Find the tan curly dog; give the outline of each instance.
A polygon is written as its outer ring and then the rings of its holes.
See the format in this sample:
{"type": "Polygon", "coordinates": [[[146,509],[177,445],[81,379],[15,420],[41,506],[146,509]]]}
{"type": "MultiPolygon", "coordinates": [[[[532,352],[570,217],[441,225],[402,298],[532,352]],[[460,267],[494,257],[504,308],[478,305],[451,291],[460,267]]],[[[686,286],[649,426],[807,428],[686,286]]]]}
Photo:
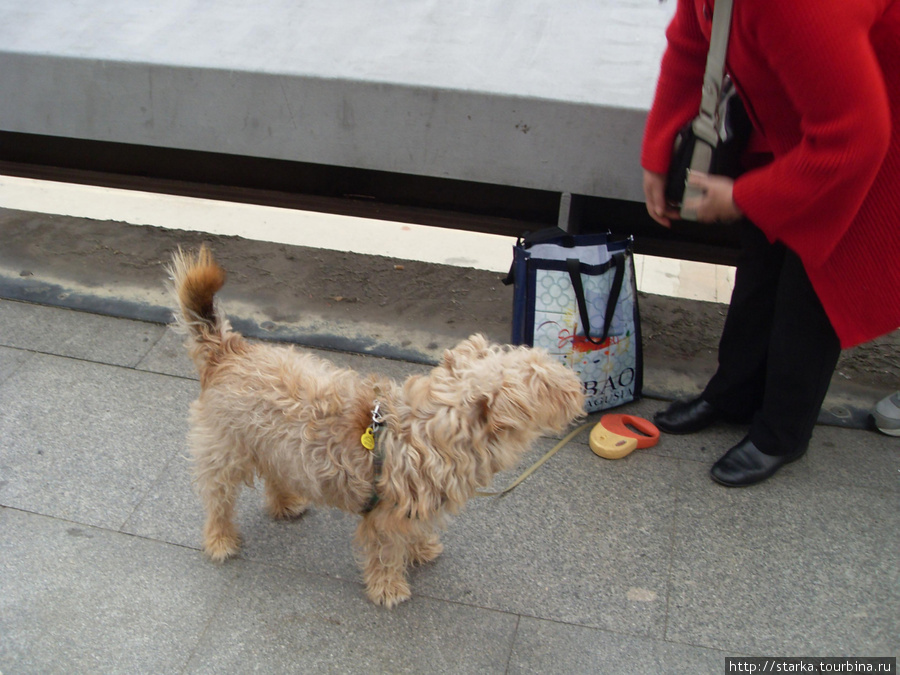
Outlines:
{"type": "Polygon", "coordinates": [[[234,520],[234,504],[242,484],[252,485],[255,477],[263,478],[268,512],[277,519],[300,516],[310,504],[333,506],[361,516],[355,538],[368,598],[389,608],[411,597],[406,567],[435,559],[443,549],[438,536],[448,514],[456,512],[480,488],[488,486],[496,472],[510,468],[541,434],[560,432],[584,414],[582,387],[574,373],[539,350],[494,345],[478,334],[445,352],[441,363],[425,375],[414,375],[400,383],[375,375],[364,376],[287,346],[250,342],[232,329],[213,296],[224,285],[225,274],[205,247],[195,254],[177,252],[169,269],[179,307],[175,320],[188,335],[187,347],[200,375],[201,393],[191,407],[189,442],[194,464],[194,477],[207,515],[202,546],[211,559],[221,561],[239,552],[239,536],[234,520]]]}

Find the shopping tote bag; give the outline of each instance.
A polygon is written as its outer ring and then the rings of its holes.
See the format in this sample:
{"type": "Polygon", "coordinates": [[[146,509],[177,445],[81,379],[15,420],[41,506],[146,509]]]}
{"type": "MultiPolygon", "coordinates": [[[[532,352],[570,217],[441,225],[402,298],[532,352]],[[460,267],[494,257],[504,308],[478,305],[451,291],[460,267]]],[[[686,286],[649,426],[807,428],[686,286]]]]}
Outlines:
{"type": "Polygon", "coordinates": [[[642,357],[640,323],[633,256],[633,239],[613,242],[604,234],[570,235],[558,228],[550,228],[520,239],[515,246],[513,263],[507,283],[514,283],[512,342],[542,348],[573,369],[581,378],[586,396],[586,412],[595,412],[639,400],[642,388],[642,357]]]}

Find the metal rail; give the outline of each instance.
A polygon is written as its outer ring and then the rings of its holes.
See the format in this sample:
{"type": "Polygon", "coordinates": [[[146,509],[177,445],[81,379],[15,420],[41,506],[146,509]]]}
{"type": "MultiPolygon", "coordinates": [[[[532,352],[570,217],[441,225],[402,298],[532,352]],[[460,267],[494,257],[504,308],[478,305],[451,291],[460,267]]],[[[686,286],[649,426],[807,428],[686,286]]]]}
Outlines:
{"type": "Polygon", "coordinates": [[[642,203],[629,201],[424,176],[195,151],[37,135],[2,131],[0,135],[0,174],[281,207],[514,236],[557,224],[578,232],[608,231],[617,236],[634,236],[636,252],[648,255],[733,265],[738,249],[737,229],[727,226],[708,226],[684,222],[668,230],[651,221],[642,203]]]}

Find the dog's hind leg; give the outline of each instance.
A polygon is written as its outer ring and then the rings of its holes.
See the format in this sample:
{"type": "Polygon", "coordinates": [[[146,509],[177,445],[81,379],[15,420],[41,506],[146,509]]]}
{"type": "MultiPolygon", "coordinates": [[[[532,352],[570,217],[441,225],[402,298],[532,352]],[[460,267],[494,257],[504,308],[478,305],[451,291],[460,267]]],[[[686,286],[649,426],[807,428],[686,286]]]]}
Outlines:
{"type": "Polygon", "coordinates": [[[433,561],[442,553],[443,547],[439,537],[439,528],[429,520],[424,521],[415,521],[412,525],[408,556],[412,564],[422,564],[433,561]]]}
{"type": "Polygon", "coordinates": [[[298,517],[305,513],[310,503],[308,499],[288,489],[282,480],[274,476],[270,472],[266,472],[264,476],[266,497],[266,504],[269,514],[276,519],[289,519],[298,517]]]}
{"type": "Polygon", "coordinates": [[[216,443],[208,442],[200,446],[195,435],[193,446],[195,478],[199,494],[205,510],[206,518],[203,535],[203,550],[213,561],[220,562],[236,554],[240,547],[240,538],[234,520],[234,507],[242,483],[252,478],[252,474],[248,474],[248,467],[236,460],[238,454],[225,447],[228,442],[223,439],[216,443]]]}
{"type": "Polygon", "coordinates": [[[355,540],[359,551],[367,597],[376,604],[391,608],[410,598],[411,594],[406,572],[409,561],[409,534],[408,519],[402,515],[398,518],[394,513],[377,510],[363,517],[357,529],[355,540]]]}
{"type": "Polygon", "coordinates": [[[201,497],[206,510],[206,519],[203,535],[203,550],[214,562],[220,562],[238,553],[240,546],[240,538],[233,519],[234,507],[240,484],[235,485],[229,483],[216,485],[208,488],[201,487],[201,497]]]}

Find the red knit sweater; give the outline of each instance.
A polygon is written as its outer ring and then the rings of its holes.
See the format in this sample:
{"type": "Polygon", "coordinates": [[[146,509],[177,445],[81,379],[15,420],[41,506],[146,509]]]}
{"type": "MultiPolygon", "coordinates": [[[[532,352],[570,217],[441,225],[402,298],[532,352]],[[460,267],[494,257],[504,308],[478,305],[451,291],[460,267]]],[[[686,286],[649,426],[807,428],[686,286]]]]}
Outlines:
{"type": "MultiPolygon", "coordinates": [[[[869,340],[900,327],[900,0],[735,0],[726,64],[753,122],[754,131],[745,159],[752,168],[735,182],[734,199],[739,208],[773,241],[780,240],[799,255],[844,348],[869,340]]],[[[665,174],[677,130],[697,113],[715,0],[679,0],[676,14],[667,31],[668,45],[662,64],[654,103],[648,117],[641,160],[644,169],[665,174]]]]}

